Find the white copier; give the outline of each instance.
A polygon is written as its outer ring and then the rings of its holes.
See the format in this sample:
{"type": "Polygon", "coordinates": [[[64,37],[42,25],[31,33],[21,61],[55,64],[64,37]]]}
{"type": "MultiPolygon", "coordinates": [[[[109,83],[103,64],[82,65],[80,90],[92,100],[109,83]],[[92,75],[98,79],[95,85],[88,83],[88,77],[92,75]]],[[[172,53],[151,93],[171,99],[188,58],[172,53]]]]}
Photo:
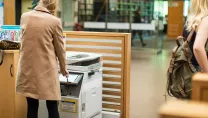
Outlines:
{"type": "Polygon", "coordinates": [[[68,79],[60,74],[59,76],[61,87],[62,100],[61,101],[59,106],[60,110],[65,116],[67,118],[102,118],[102,64],[102,56],[97,54],[78,52],[67,52],[66,56],[67,60],[67,70],[69,73],[69,75],[68,79]]]}

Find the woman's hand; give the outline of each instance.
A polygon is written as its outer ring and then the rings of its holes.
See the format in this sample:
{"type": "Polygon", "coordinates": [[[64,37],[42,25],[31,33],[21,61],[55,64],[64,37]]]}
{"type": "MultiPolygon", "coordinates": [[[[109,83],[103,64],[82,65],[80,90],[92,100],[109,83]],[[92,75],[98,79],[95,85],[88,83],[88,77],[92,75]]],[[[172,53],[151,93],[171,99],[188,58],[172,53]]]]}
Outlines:
{"type": "Polygon", "coordinates": [[[69,74],[66,70],[65,70],[60,72],[63,73],[61,74],[67,78],[68,78],[69,74]]]}

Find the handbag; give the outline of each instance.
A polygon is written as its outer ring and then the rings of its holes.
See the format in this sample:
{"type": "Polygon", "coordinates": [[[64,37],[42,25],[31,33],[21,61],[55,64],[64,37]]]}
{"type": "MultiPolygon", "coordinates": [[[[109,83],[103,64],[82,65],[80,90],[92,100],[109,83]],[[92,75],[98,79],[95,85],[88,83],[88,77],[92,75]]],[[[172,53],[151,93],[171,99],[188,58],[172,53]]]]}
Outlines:
{"type": "Polygon", "coordinates": [[[0,65],[4,64],[3,63],[4,57],[4,50],[19,50],[21,46],[20,42],[16,42],[8,40],[0,40],[0,47],[1,53],[2,57],[1,55],[0,65]]]}

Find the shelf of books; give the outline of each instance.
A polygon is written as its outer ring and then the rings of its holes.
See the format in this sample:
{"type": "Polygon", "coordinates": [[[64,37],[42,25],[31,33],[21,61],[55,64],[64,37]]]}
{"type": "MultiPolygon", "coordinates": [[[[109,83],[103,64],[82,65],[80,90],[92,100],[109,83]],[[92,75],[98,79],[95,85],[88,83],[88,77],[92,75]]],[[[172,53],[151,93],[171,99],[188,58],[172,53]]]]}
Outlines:
{"type": "MultiPolygon", "coordinates": [[[[149,0],[137,1],[133,0],[132,2],[127,1],[123,2],[114,2],[108,1],[108,13],[107,18],[108,16],[108,21],[106,22],[130,22],[130,19],[132,19],[131,23],[132,22],[134,22],[133,19],[136,10],[140,7],[141,11],[142,22],[146,23],[150,23],[153,19],[154,11],[154,2],[153,0],[149,0]],[[129,17],[133,16],[132,17],[132,18],[129,17]],[[114,6],[116,7],[111,7],[114,6]],[[115,20],[112,20],[113,19],[115,20]]],[[[78,11],[79,16],[79,20],[80,22],[89,21],[100,21],[105,22],[106,12],[106,7],[105,0],[98,1],[92,0],[82,0],[80,1],[79,2],[79,13],[78,11]]]]}
{"type": "Polygon", "coordinates": [[[94,16],[93,11],[93,0],[81,0],[80,2],[79,0],[78,6],[79,4],[78,9],[79,7],[78,12],[79,20],[80,22],[87,21],[93,21],[94,16]]]}
{"type": "Polygon", "coordinates": [[[137,9],[139,6],[141,10],[141,16],[143,20],[144,18],[144,22],[148,22],[147,23],[151,22],[152,18],[153,20],[154,8],[154,1],[140,1],[138,2],[131,2],[133,3],[125,2],[121,2],[117,3],[117,7],[116,9],[120,18],[120,20],[124,20],[129,19],[130,15],[133,17],[134,17],[134,13],[137,9]]]}

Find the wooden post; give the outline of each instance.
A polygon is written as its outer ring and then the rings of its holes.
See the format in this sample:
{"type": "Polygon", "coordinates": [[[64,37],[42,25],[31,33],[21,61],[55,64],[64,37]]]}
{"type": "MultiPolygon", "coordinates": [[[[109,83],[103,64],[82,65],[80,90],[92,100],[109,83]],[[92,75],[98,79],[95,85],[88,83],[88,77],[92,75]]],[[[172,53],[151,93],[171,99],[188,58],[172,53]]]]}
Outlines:
{"type": "Polygon", "coordinates": [[[199,73],[195,75],[194,74],[192,81],[192,99],[196,101],[201,101],[208,102],[208,74],[205,74],[199,73]]]}
{"type": "Polygon", "coordinates": [[[204,103],[193,102],[189,101],[181,101],[177,100],[175,101],[170,101],[166,104],[165,104],[160,108],[159,112],[160,118],[208,118],[208,104],[204,103]]]}
{"type": "Polygon", "coordinates": [[[15,19],[15,0],[4,0],[4,25],[15,25],[16,24],[15,19]]]}
{"type": "Polygon", "coordinates": [[[131,62],[131,56],[129,56],[131,53],[131,35],[126,35],[125,45],[124,45],[126,49],[125,50],[125,58],[124,69],[125,67],[124,76],[124,82],[123,87],[124,95],[123,93],[124,97],[123,114],[123,118],[130,118],[130,72],[131,66],[130,68],[131,62]]]}

